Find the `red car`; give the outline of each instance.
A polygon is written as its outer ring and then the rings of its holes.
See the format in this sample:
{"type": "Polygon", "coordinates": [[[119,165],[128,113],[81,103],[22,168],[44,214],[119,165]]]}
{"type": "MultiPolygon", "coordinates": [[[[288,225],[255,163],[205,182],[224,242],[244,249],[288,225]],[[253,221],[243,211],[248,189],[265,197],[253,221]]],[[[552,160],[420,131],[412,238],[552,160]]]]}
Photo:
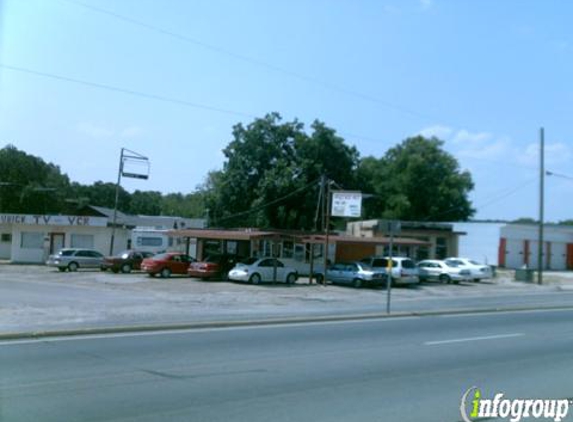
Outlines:
{"type": "Polygon", "coordinates": [[[167,278],[171,276],[171,274],[187,274],[187,270],[190,264],[191,263],[196,261],[195,259],[186,254],[178,252],[166,252],[168,253],[159,254],[152,257],[144,259],[141,265],[141,269],[146,272],[152,277],[158,274],[163,278],[167,278]]]}
{"type": "Polygon", "coordinates": [[[188,276],[204,279],[220,279],[227,280],[229,271],[233,268],[240,259],[240,258],[235,255],[229,254],[220,254],[216,255],[210,255],[202,261],[193,262],[188,269],[188,276]]]}

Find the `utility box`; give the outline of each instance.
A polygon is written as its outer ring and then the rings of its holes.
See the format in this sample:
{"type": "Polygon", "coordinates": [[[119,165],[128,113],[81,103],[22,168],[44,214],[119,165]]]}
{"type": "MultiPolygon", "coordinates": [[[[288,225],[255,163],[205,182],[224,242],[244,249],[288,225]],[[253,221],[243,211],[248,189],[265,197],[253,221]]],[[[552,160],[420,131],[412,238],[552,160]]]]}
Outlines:
{"type": "Polygon", "coordinates": [[[529,282],[533,282],[534,278],[534,270],[530,269],[516,269],[515,272],[515,280],[518,281],[529,282]]]}

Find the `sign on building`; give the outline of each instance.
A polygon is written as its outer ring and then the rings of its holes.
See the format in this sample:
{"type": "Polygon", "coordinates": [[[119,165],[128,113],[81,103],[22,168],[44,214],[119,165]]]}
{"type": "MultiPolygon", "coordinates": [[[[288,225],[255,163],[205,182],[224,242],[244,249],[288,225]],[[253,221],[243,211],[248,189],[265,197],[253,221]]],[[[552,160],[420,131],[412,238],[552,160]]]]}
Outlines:
{"type": "Polygon", "coordinates": [[[362,196],[361,192],[335,191],[332,194],[332,199],[331,216],[342,217],[353,217],[357,218],[361,217],[361,212],[362,196]]]}

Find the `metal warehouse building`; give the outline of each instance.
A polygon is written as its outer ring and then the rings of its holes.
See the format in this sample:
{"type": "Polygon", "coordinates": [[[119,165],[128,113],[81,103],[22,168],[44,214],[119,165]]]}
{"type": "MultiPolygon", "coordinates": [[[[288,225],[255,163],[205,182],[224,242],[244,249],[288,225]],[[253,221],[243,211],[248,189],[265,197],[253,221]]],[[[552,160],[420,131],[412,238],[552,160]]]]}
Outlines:
{"type": "MultiPolygon", "coordinates": [[[[509,224],[500,229],[499,255],[498,260],[501,267],[516,269],[525,267],[534,269],[538,267],[538,225],[509,224]]],[[[573,226],[553,225],[544,225],[543,268],[547,270],[573,270],[573,226]]]]}

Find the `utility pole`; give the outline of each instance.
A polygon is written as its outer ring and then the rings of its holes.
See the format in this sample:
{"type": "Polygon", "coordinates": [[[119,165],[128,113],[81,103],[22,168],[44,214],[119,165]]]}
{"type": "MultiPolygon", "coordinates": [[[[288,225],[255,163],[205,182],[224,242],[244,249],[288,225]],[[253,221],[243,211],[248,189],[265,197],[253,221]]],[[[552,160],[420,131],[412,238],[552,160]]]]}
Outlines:
{"type": "Polygon", "coordinates": [[[119,197],[120,186],[121,182],[121,178],[123,171],[123,160],[124,148],[121,149],[120,157],[118,173],[118,177],[117,179],[115,196],[114,209],[112,223],[112,230],[110,242],[110,248],[109,255],[113,255],[114,244],[115,238],[117,219],[117,212],[119,197]]]}
{"type": "Polygon", "coordinates": [[[325,191],[325,232],[324,255],[324,266],[323,285],[326,286],[327,284],[327,274],[328,262],[329,240],[329,231],[331,207],[330,202],[331,191],[330,188],[330,181],[324,175],[325,191]]]}
{"type": "Polygon", "coordinates": [[[539,197],[539,219],[538,242],[538,284],[543,284],[543,266],[544,232],[544,179],[545,175],[544,164],[544,129],[543,126],[540,130],[540,174],[539,197]]]}

